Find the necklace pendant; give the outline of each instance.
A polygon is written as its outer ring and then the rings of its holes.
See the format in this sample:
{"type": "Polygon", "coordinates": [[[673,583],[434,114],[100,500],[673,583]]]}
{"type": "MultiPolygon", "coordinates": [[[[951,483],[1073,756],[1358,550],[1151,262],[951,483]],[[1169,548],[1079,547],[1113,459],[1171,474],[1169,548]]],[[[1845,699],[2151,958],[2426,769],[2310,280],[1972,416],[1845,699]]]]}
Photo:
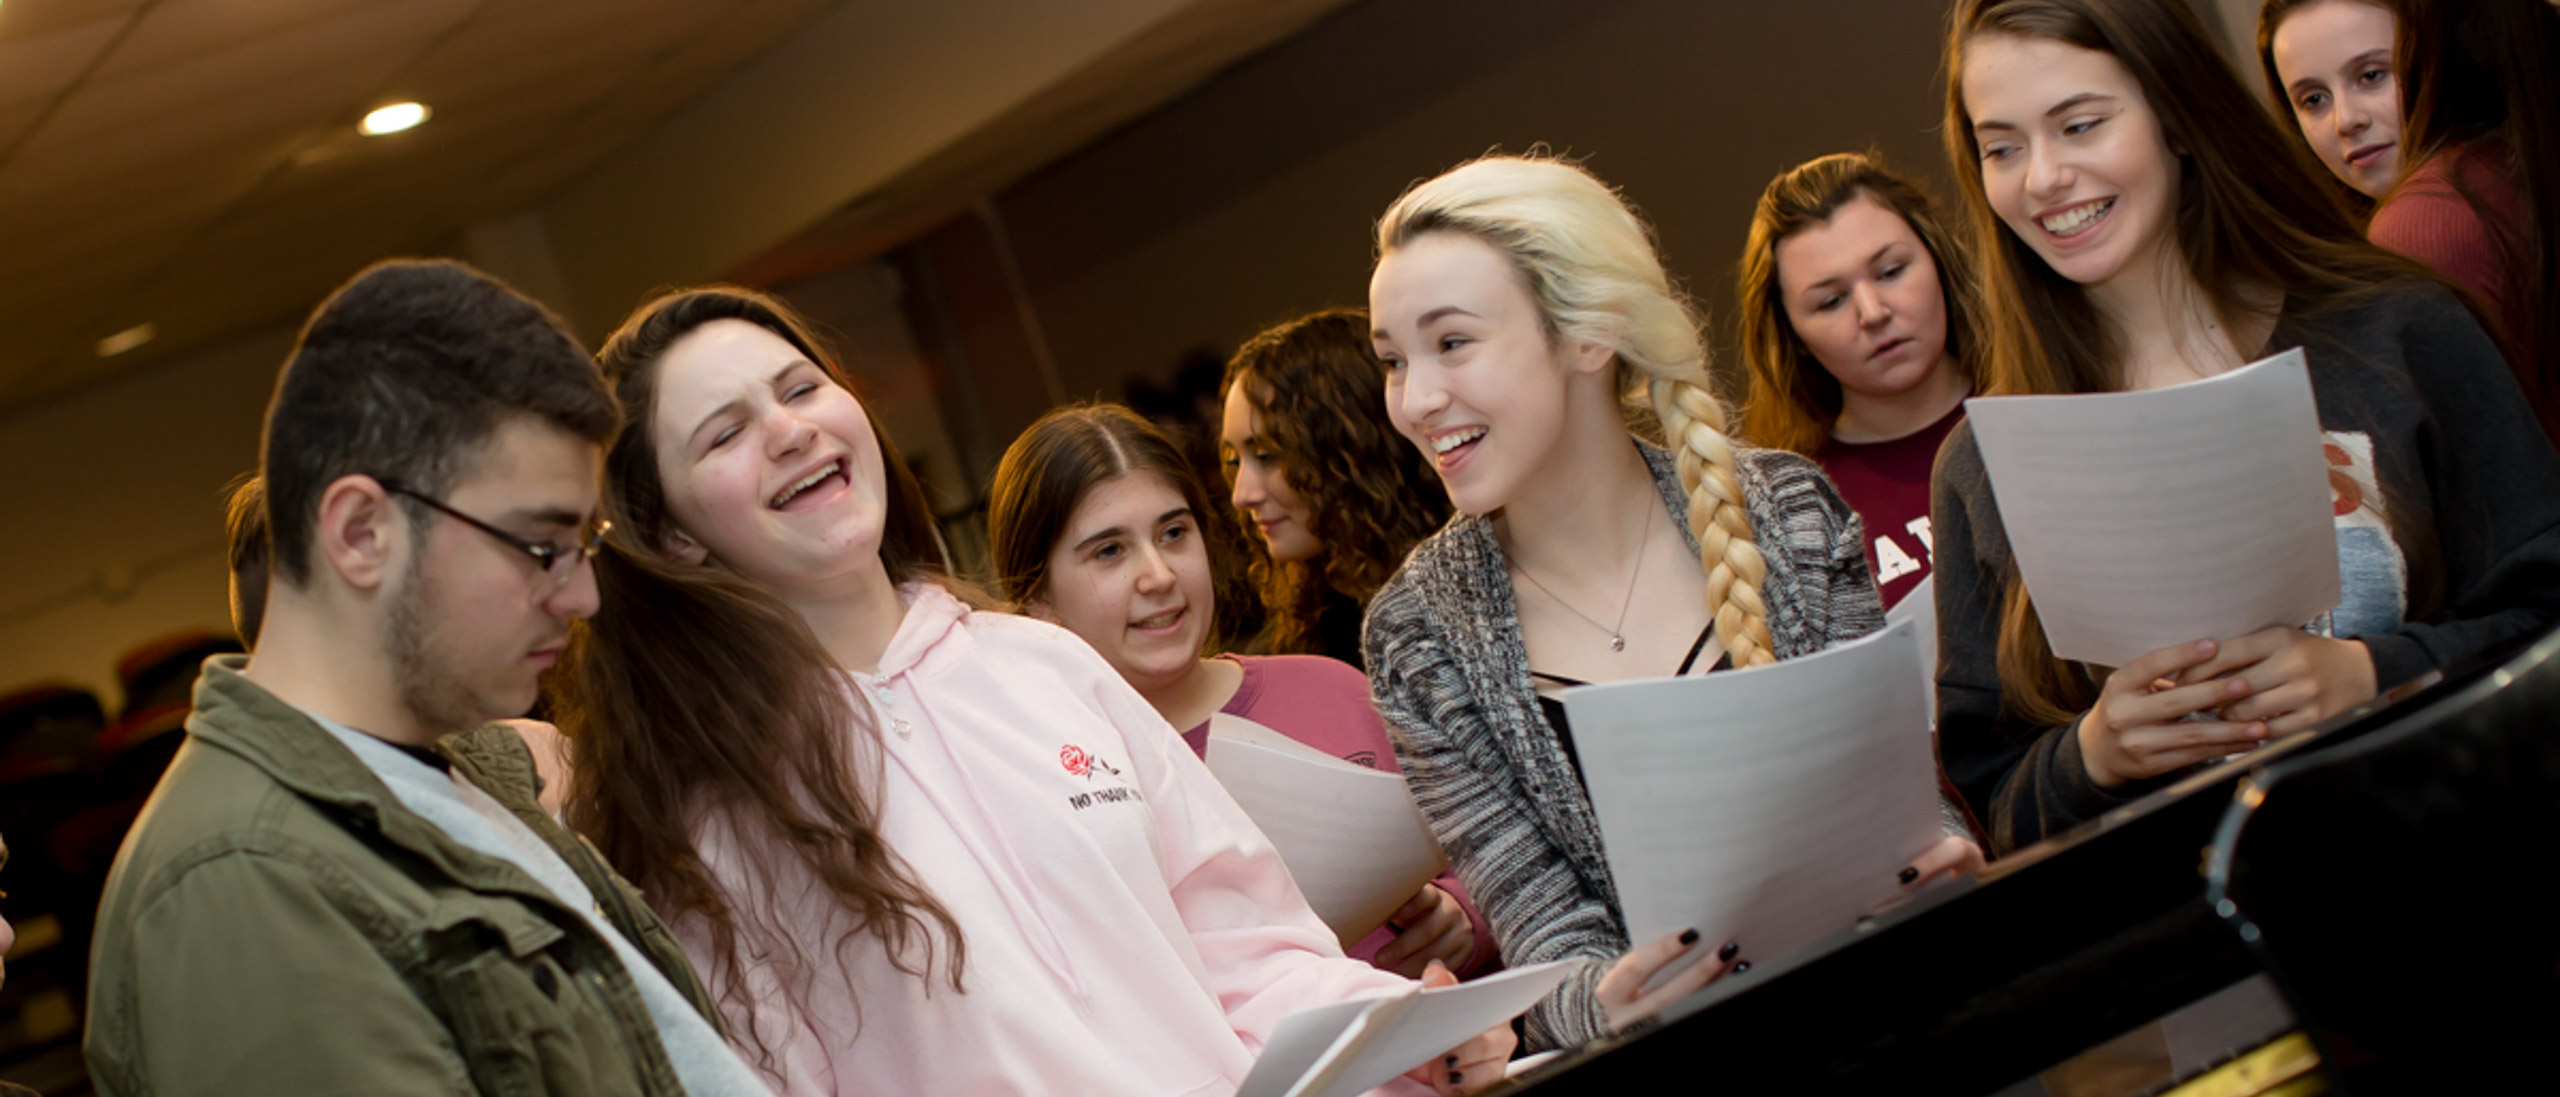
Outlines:
{"type": "Polygon", "coordinates": [[[1622,652],[1625,648],[1625,642],[1622,635],[1613,634],[1610,641],[1610,648],[1613,653],[1622,652]]]}

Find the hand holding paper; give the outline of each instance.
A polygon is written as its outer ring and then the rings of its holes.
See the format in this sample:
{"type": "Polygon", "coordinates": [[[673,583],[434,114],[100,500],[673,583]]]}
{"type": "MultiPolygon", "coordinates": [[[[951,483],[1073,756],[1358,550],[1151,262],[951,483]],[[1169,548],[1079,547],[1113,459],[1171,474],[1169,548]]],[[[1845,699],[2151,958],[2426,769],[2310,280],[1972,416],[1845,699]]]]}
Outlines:
{"type": "Polygon", "coordinates": [[[1543,998],[1577,965],[1566,960],[1511,970],[1463,985],[1425,988],[1419,985],[1399,996],[1351,1001],[1292,1014],[1281,1022],[1237,1093],[1239,1097],[1349,1097],[1364,1093],[1444,1054],[1477,1035],[1509,1021],[1543,998]]]}
{"type": "Polygon", "coordinates": [[[2303,353],[2297,348],[2208,380],[2142,392],[1974,398],[1965,405],[2013,553],[2056,657],[2121,668],[2146,654],[2203,638],[2225,641],[2273,626],[2300,626],[2339,604],[2337,545],[2319,423],[2303,353]]]}

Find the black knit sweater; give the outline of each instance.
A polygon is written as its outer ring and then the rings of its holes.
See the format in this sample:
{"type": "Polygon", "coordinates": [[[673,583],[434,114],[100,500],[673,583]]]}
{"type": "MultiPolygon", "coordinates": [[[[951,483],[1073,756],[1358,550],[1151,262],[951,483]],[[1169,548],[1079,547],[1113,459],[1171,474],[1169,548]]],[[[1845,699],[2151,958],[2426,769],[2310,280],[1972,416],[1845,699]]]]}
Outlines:
{"type": "MultiPolygon", "coordinates": [[[[2405,622],[2395,630],[2357,636],[2371,651],[2378,684],[2384,689],[2507,640],[2548,630],[2560,621],[2560,465],[2496,348],[2465,309],[2439,285],[2414,282],[2318,316],[2289,303],[2265,352],[2305,347],[2323,431],[2361,433],[2371,440],[2389,522],[2410,565],[2405,622]]],[[[2039,727],[2005,705],[1997,665],[1999,623],[2011,561],[2009,545],[1970,424],[1948,438],[1933,479],[1934,570],[1940,629],[1940,742],[1945,770],[1988,830],[1994,855],[2029,846],[2174,780],[2175,774],[2109,791],[2089,778],[2072,724],[2039,727]]],[[[2092,682],[2104,681],[2103,668],[2082,668],[2092,682]]]]}

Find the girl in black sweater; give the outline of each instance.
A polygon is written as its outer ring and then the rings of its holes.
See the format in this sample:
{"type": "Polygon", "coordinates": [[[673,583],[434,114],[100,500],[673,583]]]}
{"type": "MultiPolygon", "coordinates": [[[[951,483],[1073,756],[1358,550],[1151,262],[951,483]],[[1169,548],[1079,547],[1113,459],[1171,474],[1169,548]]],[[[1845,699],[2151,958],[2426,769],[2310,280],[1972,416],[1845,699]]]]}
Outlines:
{"type": "Polygon", "coordinates": [[[1961,0],[1947,45],[1949,151],[1973,222],[1988,302],[1988,393],[2067,394],[2163,387],[2211,376],[2288,347],[2306,347],[2328,455],[2344,582],[2342,606],[2313,626],[2198,639],[2109,669],[2056,660],[2026,596],[1969,427],[1951,435],[1933,481],[1942,751],[1947,771],[1989,829],[1995,853],[2031,844],[2151,789],[2185,768],[2313,726],[2431,668],[2560,621],[2560,466],[2491,342],[2454,296],[2412,264],[2365,244],[2333,194],[2224,63],[2192,10],[2179,0],[1961,0]]]}

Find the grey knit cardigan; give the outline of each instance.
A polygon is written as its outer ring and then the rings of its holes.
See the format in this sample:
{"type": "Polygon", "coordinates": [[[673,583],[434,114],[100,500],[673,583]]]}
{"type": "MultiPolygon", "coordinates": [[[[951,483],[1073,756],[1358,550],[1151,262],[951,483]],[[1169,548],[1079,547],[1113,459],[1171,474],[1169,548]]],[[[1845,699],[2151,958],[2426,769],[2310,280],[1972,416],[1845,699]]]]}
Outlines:
{"type": "MultiPolygon", "coordinates": [[[[1526,1016],[1527,1048],[1577,1047],[1609,1031],[1594,992],[1606,965],[1630,947],[1592,806],[1536,700],[1505,556],[1487,518],[1461,515],[1414,550],[1369,606],[1362,639],[1375,700],[1394,736],[1399,762],[1422,811],[1490,925],[1508,967],[1576,957],[1594,959],[1526,1016]]],[[[1791,452],[1736,448],[1736,470],[1767,573],[1762,589],[1774,653],[1785,660],[1876,631],[1884,624],[1879,597],[1864,559],[1862,524],[1815,464],[1791,452]]],[[[1665,505],[1685,535],[1687,503],[1668,453],[1639,441],[1665,505]]]]}

